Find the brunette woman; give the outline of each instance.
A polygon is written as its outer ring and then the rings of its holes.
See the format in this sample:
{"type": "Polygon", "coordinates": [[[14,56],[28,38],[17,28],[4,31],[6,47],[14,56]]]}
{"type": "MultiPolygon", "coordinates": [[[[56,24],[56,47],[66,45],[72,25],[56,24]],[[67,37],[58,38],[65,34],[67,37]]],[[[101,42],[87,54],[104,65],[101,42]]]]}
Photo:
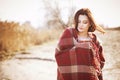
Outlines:
{"type": "Polygon", "coordinates": [[[75,23],[75,27],[73,28],[69,28],[65,29],[62,35],[59,40],[58,45],[56,48],[55,53],[55,55],[56,61],[58,65],[58,70],[57,68],[58,73],[57,76],[57,80],[103,80],[102,75],[102,69],[104,65],[105,60],[103,54],[103,50],[102,46],[98,40],[96,36],[93,32],[96,30],[100,31],[101,33],[105,33],[105,31],[98,25],[97,24],[93,18],[91,11],[87,8],[83,8],[79,10],[78,10],[75,15],[74,18],[75,23]]]}

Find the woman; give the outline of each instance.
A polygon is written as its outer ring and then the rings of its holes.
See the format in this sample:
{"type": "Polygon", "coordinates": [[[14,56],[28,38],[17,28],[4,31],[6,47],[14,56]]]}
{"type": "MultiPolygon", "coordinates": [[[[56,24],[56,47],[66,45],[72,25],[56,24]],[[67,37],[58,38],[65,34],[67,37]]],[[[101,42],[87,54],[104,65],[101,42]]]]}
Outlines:
{"type": "Polygon", "coordinates": [[[57,68],[58,73],[57,80],[103,80],[102,75],[102,69],[104,65],[105,60],[103,54],[103,49],[101,45],[97,39],[96,35],[93,33],[96,29],[103,33],[105,32],[101,27],[96,24],[92,16],[92,14],[88,8],[83,8],[79,10],[78,10],[75,15],[74,19],[75,23],[75,28],[68,28],[65,30],[60,38],[58,45],[56,49],[56,53],[55,56],[58,66],[58,70],[57,68]]]}

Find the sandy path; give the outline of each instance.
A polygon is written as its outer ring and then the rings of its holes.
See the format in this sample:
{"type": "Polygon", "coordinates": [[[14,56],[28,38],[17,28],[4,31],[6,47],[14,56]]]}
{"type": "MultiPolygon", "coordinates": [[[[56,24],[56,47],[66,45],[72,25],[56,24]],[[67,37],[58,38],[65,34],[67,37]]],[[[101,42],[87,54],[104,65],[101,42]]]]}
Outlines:
{"type": "Polygon", "coordinates": [[[45,44],[41,46],[37,46],[29,49],[25,52],[29,54],[19,54],[14,57],[10,60],[4,61],[5,62],[0,62],[0,80],[56,80],[56,70],[57,66],[55,62],[54,55],[54,51],[55,45],[56,43],[52,44],[54,43],[49,43],[49,46],[47,43],[47,45],[45,44]]]}

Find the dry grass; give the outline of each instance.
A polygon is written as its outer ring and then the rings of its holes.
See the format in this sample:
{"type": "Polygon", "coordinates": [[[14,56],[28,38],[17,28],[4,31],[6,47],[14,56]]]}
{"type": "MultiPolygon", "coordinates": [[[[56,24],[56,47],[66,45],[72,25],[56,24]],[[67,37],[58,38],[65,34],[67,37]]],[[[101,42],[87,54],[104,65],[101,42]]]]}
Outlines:
{"type": "Polygon", "coordinates": [[[59,34],[60,34],[61,30],[51,29],[46,28],[44,29],[37,29],[37,30],[35,29],[29,24],[28,23],[26,24],[19,25],[19,23],[13,22],[3,21],[5,22],[1,21],[0,22],[0,60],[8,59],[8,58],[13,56],[14,54],[15,56],[15,52],[27,49],[28,48],[31,46],[35,45],[39,45],[50,40],[52,40],[58,38],[59,34]]]}
{"type": "Polygon", "coordinates": [[[113,66],[120,68],[120,62],[119,64],[120,60],[119,58],[120,56],[119,52],[120,54],[120,49],[119,51],[120,47],[120,30],[108,30],[106,36],[106,40],[104,41],[105,43],[104,42],[105,48],[106,50],[104,51],[108,52],[105,54],[110,54],[111,56],[111,57],[110,61],[113,62],[113,66]]]}
{"type": "Polygon", "coordinates": [[[47,42],[51,40],[53,40],[58,38],[62,30],[60,29],[61,30],[51,29],[45,28],[47,29],[42,29],[38,30],[36,35],[34,35],[34,40],[35,38],[34,43],[35,45],[39,45],[45,42],[47,42]]]}
{"type": "Polygon", "coordinates": [[[103,70],[103,74],[105,75],[103,75],[105,80],[120,80],[119,76],[120,72],[119,74],[120,70],[120,49],[119,51],[120,47],[120,29],[108,29],[104,35],[99,35],[100,39],[102,39],[103,43],[104,53],[106,61],[105,66],[103,70]]]}
{"type": "Polygon", "coordinates": [[[119,58],[120,56],[119,52],[120,54],[119,46],[120,48],[120,42],[119,44],[120,40],[120,29],[107,29],[105,34],[101,35],[100,33],[97,33],[99,37],[102,41],[104,49],[104,51],[106,59],[106,63],[112,64],[112,66],[116,66],[116,67],[120,68],[120,62],[119,64],[120,60],[119,58]]]}

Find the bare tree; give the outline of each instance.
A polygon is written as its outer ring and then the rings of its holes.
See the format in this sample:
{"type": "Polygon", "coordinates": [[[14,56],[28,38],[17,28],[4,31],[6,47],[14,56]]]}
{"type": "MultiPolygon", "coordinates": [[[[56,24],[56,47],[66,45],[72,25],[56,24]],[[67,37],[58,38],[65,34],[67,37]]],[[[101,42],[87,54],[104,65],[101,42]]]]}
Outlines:
{"type": "Polygon", "coordinates": [[[47,0],[43,0],[43,2],[45,6],[46,12],[47,10],[46,16],[47,22],[46,22],[48,27],[51,28],[62,28],[63,29],[67,27],[68,26],[72,25],[73,21],[73,16],[75,9],[74,7],[69,9],[69,14],[68,21],[66,24],[62,19],[61,14],[61,10],[59,6],[58,7],[58,2],[55,1],[57,0],[53,1],[52,0],[52,4],[51,2],[47,0]]]}

